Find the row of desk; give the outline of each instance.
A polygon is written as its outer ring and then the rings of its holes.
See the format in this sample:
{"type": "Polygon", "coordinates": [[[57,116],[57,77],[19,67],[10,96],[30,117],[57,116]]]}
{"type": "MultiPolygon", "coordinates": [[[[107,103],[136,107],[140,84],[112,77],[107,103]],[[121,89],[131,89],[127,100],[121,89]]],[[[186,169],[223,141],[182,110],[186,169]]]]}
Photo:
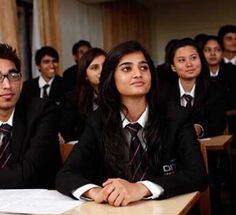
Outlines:
{"type": "MultiPolygon", "coordinates": [[[[198,200],[201,196],[200,192],[193,192],[187,194],[176,196],[168,199],[162,200],[144,200],[139,202],[133,203],[125,207],[114,207],[107,204],[98,204],[94,202],[87,202],[80,205],[62,214],[65,215],[76,215],[74,214],[87,215],[94,214],[98,215],[102,214],[104,215],[108,214],[121,215],[128,215],[132,214],[139,215],[147,215],[145,214],[152,215],[185,215],[198,200]]],[[[208,150],[226,150],[224,149],[230,150],[230,144],[233,139],[232,135],[221,135],[223,136],[218,136],[210,138],[202,139],[200,141],[206,148],[208,150]]]]}
{"type": "Polygon", "coordinates": [[[92,214],[101,215],[111,215],[109,214],[116,215],[185,215],[198,200],[200,195],[200,192],[192,192],[192,193],[176,196],[168,199],[162,200],[149,200],[136,202],[124,207],[114,207],[107,204],[98,204],[94,202],[88,202],[81,205],[63,214],[66,215],[94,215],[92,214]]]}
{"type": "MultiPolygon", "coordinates": [[[[159,201],[157,200],[150,200],[137,202],[125,207],[118,207],[118,208],[110,206],[107,204],[99,204],[92,202],[85,203],[63,214],[68,215],[79,214],[81,215],[94,214],[98,215],[103,214],[128,215],[132,214],[139,215],[147,215],[145,214],[152,215],[182,215],[186,214],[195,203],[199,200],[200,196],[200,192],[195,192],[187,194],[181,195],[164,200],[159,201]]],[[[222,135],[220,136],[216,136],[211,138],[199,139],[200,143],[203,144],[206,150],[227,150],[231,154],[230,148],[230,144],[233,139],[233,135],[222,135]]],[[[209,214],[209,210],[203,214],[209,214]]],[[[207,206],[210,207],[210,205],[207,206]]]]}

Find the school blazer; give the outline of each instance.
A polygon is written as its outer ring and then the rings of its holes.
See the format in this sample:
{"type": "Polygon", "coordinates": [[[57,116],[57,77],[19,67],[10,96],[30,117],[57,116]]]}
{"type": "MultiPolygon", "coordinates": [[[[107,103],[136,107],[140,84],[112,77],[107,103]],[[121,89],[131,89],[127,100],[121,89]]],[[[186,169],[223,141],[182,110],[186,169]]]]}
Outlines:
{"type": "MultiPolygon", "coordinates": [[[[62,77],[56,75],[52,83],[51,90],[50,88],[49,98],[56,102],[57,106],[58,105],[63,101],[65,93],[65,86],[62,77]]],[[[27,100],[33,97],[40,97],[40,90],[38,82],[39,78],[39,77],[32,79],[25,82],[24,83],[21,95],[21,97],[25,99],[26,103],[27,101],[27,100]]]]}
{"type": "MultiPolygon", "coordinates": [[[[161,152],[156,151],[152,152],[152,156],[149,162],[149,171],[145,180],[149,180],[163,187],[164,191],[163,195],[159,198],[166,198],[175,195],[204,189],[207,184],[207,178],[199,143],[196,138],[196,136],[192,125],[185,123],[188,118],[186,111],[183,108],[175,107],[172,112],[168,114],[164,121],[165,126],[163,128],[161,134],[161,138],[157,140],[157,144],[161,144],[161,152]]],[[[71,196],[72,191],[80,187],[89,183],[100,185],[109,178],[114,178],[121,177],[115,170],[111,171],[106,171],[104,163],[104,147],[100,139],[102,127],[101,124],[101,116],[98,109],[89,116],[87,124],[78,144],[74,148],[72,152],[57,176],[56,183],[56,189],[63,194],[71,196]]],[[[121,128],[121,124],[116,126],[121,128]]]]}
{"type": "Polygon", "coordinates": [[[45,99],[33,98],[35,99],[28,100],[27,105],[20,101],[16,106],[13,120],[12,137],[12,141],[11,145],[12,155],[6,167],[0,169],[0,189],[30,188],[54,188],[55,182],[55,176],[60,167],[61,163],[57,135],[57,122],[56,107],[54,103],[45,99]]]}
{"type": "MultiPolygon", "coordinates": [[[[208,137],[220,135],[224,132],[226,122],[225,121],[226,103],[225,92],[223,88],[219,83],[215,82],[209,82],[207,89],[203,95],[202,86],[196,84],[195,95],[193,106],[190,111],[190,119],[193,124],[199,124],[203,127],[204,131],[204,137],[208,137]]],[[[161,99],[162,107],[165,108],[170,104],[167,103],[171,102],[176,105],[180,107],[180,92],[178,83],[178,79],[175,82],[162,84],[161,89],[160,95],[161,99]]]]}

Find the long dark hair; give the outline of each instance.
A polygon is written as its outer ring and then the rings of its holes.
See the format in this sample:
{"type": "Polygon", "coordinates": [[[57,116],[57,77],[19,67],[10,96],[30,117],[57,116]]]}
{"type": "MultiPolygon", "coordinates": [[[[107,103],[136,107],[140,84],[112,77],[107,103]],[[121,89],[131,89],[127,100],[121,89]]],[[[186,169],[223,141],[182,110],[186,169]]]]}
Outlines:
{"type": "Polygon", "coordinates": [[[205,95],[209,85],[209,68],[205,58],[202,51],[198,45],[193,39],[189,38],[182,38],[184,39],[180,39],[173,44],[169,53],[169,55],[166,60],[166,62],[169,74],[171,72],[173,77],[174,75],[176,80],[178,77],[177,73],[174,73],[171,68],[171,64],[172,65],[174,61],[174,57],[176,52],[179,48],[187,46],[191,46],[195,48],[200,58],[201,64],[201,69],[200,73],[196,79],[196,93],[200,96],[198,97],[203,98],[205,95]]]}
{"type": "Polygon", "coordinates": [[[160,123],[158,123],[159,117],[157,114],[158,110],[157,89],[157,81],[155,68],[149,55],[142,45],[136,41],[129,41],[120,44],[113,48],[108,54],[104,63],[100,79],[100,100],[101,116],[103,123],[102,127],[103,129],[101,137],[105,150],[105,163],[108,163],[112,170],[121,177],[127,178],[127,166],[128,162],[125,152],[127,148],[127,144],[123,132],[120,111],[125,108],[121,101],[120,95],[116,87],[114,76],[116,68],[122,57],[128,54],[136,52],[142,52],[149,66],[151,74],[151,86],[150,90],[146,96],[149,107],[149,113],[147,122],[144,129],[145,140],[148,148],[149,158],[152,156],[152,152],[157,151],[158,146],[159,130],[160,123]]]}
{"type": "Polygon", "coordinates": [[[77,75],[77,94],[76,92],[77,98],[77,110],[80,115],[82,119],[85,119],[87,115],[92,109],[93,105],[94,89],[90,83],[86,78],[86,73],[87,69],[91,63],[96,57],[101,56],[101,55],[106,56],[106,52],[103,50],[99,48],[91,48],[82,56],[79,62],[79,67],[77,75]]]}

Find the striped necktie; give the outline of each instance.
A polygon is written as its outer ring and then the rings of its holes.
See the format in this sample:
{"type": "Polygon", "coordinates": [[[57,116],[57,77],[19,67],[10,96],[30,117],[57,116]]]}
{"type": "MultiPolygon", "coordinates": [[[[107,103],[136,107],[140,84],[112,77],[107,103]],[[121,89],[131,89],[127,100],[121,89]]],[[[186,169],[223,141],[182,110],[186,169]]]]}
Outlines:
{"type": "Polygon", "coordinates": [[[146,174],[147,170],[147,162],[146,164],[147,158],[146,153],[142,146],[137,134],[141,127],[139,123],[136,123],[132,124],[128,124],[126,127],[130,133],[131,134],[130,149],[130,162],[129,162],[131,173],[131,181],[134,182],[143,180],[146,174]]]}
{"type": "Polygon", "coordinates": [[[0,160],[0,168],[1,168],[5,167],[11,156],[12,155],[11,150],[11,139],[12,141],[11,134],[11,126],[7,124],[2,124],[0,127],[0,160]]]}

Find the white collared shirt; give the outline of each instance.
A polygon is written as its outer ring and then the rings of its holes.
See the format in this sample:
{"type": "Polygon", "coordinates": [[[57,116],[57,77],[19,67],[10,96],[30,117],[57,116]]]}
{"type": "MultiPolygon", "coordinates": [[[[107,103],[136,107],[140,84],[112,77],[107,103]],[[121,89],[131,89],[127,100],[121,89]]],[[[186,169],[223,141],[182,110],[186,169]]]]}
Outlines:
{"type": "Polygon", "coordinates": [[[210,71],[210,77],[217,77],[219,73],[219,67],[216,72],[212,73],[214,72],[210,71]]]}
{"type": "MultiPolygon", "coordinates": [[[[142,126],[141,127],[139,130],[137,135],[141,143],[144,150],[146,151],[146,145],[145,140],[143,134],[143,130],[145,129],[143,129],[148,119],[148,112],[149,110],[148,105],[145,110],[136,122],[129,122],[127,118],[125,118],[125,115],[121,112],[120,111],[122,122],[122,127],[124,128],[129,124],[138,123],[142,126]]],[[[127,136],[128,143],[130,143],[131,135],[129,131],[127,130],[129,129],[126,129],[124,130],[125,134],[126,138],[127,136]]]]}
{"type": "Polygon", "coordinates": [[[191,105],[193,105],[195,94],[195,87],[196,87],[195,83],[191,91],[192,92],[185,92],[183,87],[180,81],[180,78],[178,81],[180,92],[180,105],[185,107],[187,105],[187,101],[183,98],[183,95],[186,94],[192,96],[193,100],[192,98],[191,105]]]}
{"type": "MultiPolygon", "coordinates": [[[[147,187],[152,194],[150,197],[144,199],[154,199],[159,197],[164,191],[164,190],[161,186],[150,181],[144,180],[146,181],[141,181],[136,183],[141,183],[147,187]]],[[[136,122],[131,122],[134,123],[139,123],[141,126],[142,127],[137,134],[141,142],[143,148],[146,150],[146,144],[143,135],[143,129],[148,118],[148,112],[149,110],[148,105],[145,110],[136,122]]],[[[87,184],[79,188],[72,192],[73,196],[77,198],[77,199],[88,200],[92,200],[82,197],[83,194],[90,189],[96,187],[100,187],[94,184],[87,184]]],[[[124,129],[126,125],[130,123],[123,113],[121,112],[122,125],[124,129]]],[[[131,137],[131,136],[127,129],[125,129],[125,134],[128,139],[128,141],[131,137]]]]}
{"type": "Polygon", "coordinates": [[[231,64],[236,65],[236,55],[231,59],[227,59],[229,58],[224,57],[224,61],[227,65],[227,63],[233,63],[231,64]]]}
{"type": "Polygon", "coordinates": [[[43,98],[43,89],[44,85],[48,84],[50,86],[45,90],[47,90],[47,94],[49,95],[52,83],[55,77],[51,78],[47,83],[42,76],[41,74],[39,77],[39,78],[38,82],[40,90],[40,98],[43,98]]]}

